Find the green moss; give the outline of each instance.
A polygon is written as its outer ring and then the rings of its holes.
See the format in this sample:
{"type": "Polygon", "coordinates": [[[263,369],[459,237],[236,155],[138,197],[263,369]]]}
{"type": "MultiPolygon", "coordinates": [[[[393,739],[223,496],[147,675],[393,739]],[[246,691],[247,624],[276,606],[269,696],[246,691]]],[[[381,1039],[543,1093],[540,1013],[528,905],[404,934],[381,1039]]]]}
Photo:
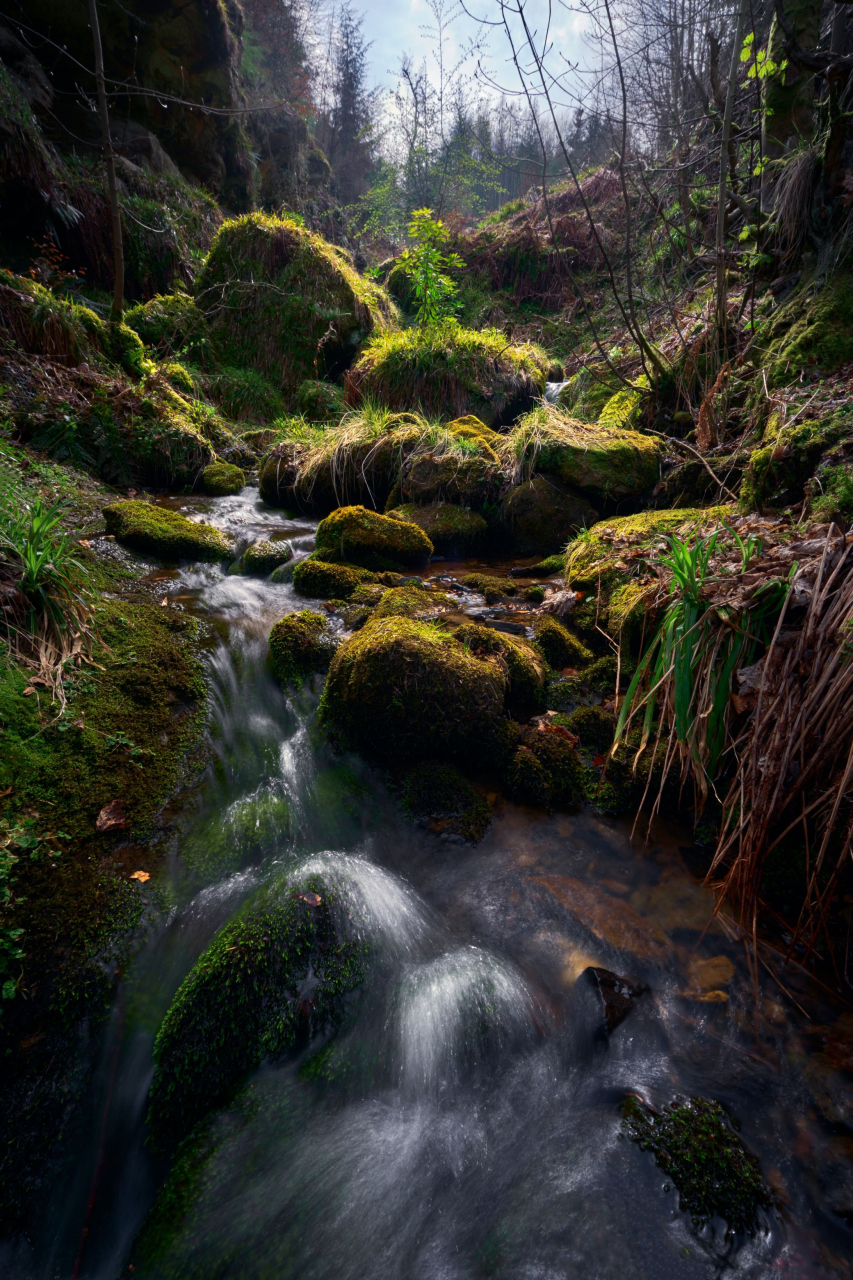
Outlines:
{"type": "Polygon", "coordinates": [[[505,478],[499,467],[488,458],[480,455],[439,454],[428,452],[413,455],[404,469],[401,482],[401,495],[405,502],[424,506],[445,502],[481,511],[496,504],[505,478]]]}
{"type": "Polygon", "coordinates": [[[585,769],[571,744],[559,731],[550,728],[543,730],[522,727],[517,746],[506,771],[505,780],[508,793],[514,798],[522,802],[548,808],[576,809],[581,807],[585,798],[585,769]]]}
{"type": "Polygon", "coordinates": [[[557,552],[581,529],[596,524],[599,514],[586,499],[566,489],[561,481],[552,476],[536,475],[509,490],[501,504],[501,521],[508,532],[513,552],[518,555],[540,555],[557,552]]]}
{"type": "Polygon", "coordinates": [[[415,583],[395,588],[385,590],[373,612],[374,618],[402,617],[418,619],[434,618],[448,608],[457,606],[455,599],[440,592],[428,590],[415,583]]]}
{"type": "Polygon", "coordinates": [[[565,571],[566,555],[566,551],[561,551],[544,559],[537,564],[531,567],[529,571],[532,576],[547,577],[553,576],[557,574],[563,575],[565,571]]]}
{"type": "Polygon", "coordinates": [[[180,354],[186,351],[192,352],[206,340],[206,324],[192,297],[180,290],[170,294],[155,296],[147,302],[132,308],[125,313],[125,324],[137,333],[144,343],[153,348],[163,357],[180,354]]]}
{"type": "Polygon", "coordinates": [[[398,518],[415,524],[428,536],[436,554],[461,559],[473,556],[482,550],[488,531],[487,522],[482,516],[463,507],[451,504],[439,503],[426,506],[405,504],[388,513],[394,518],[398,518]]]}
{"type": "Polygon", "coordinates": [[[132,378],[140,378],[151,369],[150,365],[146,366],[144,346],[138,334],[124,323],[108,323],[101,327],[101,346],[108,358],[118,365],[132,378]]]}
{"type": "Polygon", "coordinates": [[[484,596],[487,604],[495,604],[507,598],[518,596],[520,589],[518,584],[512,579],[477,573],[465,574],[460,580],[461,585],[484,596]]]}
{"type": "Polygon", "coordinates": [[[108,532],[114,535],[119,541],[135,550],[152,553],[166,559],[220,560],[229,558],[233,553],[230,541],[224,534],[210,526],[191,521],[177,513],[139,500],[116,502],[103,511],[108,532]]]}
{"type": "Polygon", "coordinates": [[[297,613],[288,615],[275,624],[269,636],[269,649],[274,675],[283,684],[298,683],[307,676],[327,669],[335,649],[335,642],[328,630],[326,617],[308,609],[297,613]]]}
{"type": "Polygon", "coordinates": [[[243,554],[241,561],[241,571],[247,574],[266,575],[290,561],[293,553],[289,544],[285,541],[278,541],[262,540],[248,546],[243,554]]]}
{"type": "Polygon", "coordinates": [[[638,432],[611,427],[593,426],[568,417],[553,405],[542,404],[523,416],[508,437],[505,446],[505,455],[512,459],[520,476],[529,475],[533,470],[557,476],[565,484],[588,495],[593,501],[639,496],[649,491],[660,477],[661,447],[656,439],[638,432]]]}
{"type": "Polygon", "coordinates": [[[685,1100],[677,1100],[659,1114],[632,1095],[623,1102],[623,1128],[643,1149],[652,1151],[657,1164],[671,1179],[680,1194],[680,1207],[700,1224],[717,1215],[724,1218],[733,1231],[751,1231],[756,1228],[758,1209],[771,1207],[772,1199],[761,1175],[757,1159],[747,1151],[720,1103],[696,1097],[685,1100]]]}
{"type": "Polygon", "coordinates": [[[371,397],[397,410],[416,410],[450,420],[473,414],[490,425],[506,420],[544,393],[548,360],[543,351],[532,344],[508,344],[505,335],[496,329],[468,330],[452,323],[432,329],[412,328],[397,332],[386,331],[373,337],[349,373],[349,385],[361,395],[371,397]]]}
{"type": "Polygon", "coordinates": [[[245,474],[242,469],[234,465],[219,460],[205,468],[202,474],[202,481],[205,492],[212,496],[225,496],[238,493],[245,487],[246,481],[245,474]]]}
{"type": "Polygon", "coordinates": [[[459,438],[475,444],[479,452],[494,462],[498,462],[498,451],[500,444],[500,435],[487,425],[477,416],[470,414],[451,421],[447,425],[447,430],[459,438]]]}
{"type": "Polygon", "coordinates": [[[361,582],[374,580],[374,576],[368,571],[356,566],[339,564],[330,564],[310,557],[296,565],[293,571],[292,580],[295,592],[305,597],[327,599],[348,599],[353,593],[361,582]]]}
{"type": "Polygon", "coordinates": [[[543,616],[534,620],[534,633],[537,644],[549,665],[556,670],[560,671],[567,667],[584,667],[593,661],[593,654],[566,626],[555,617],[543,616]]]}
{"type": "Polygon", "coordinates": [[[597,421],[597,426],[624,429],[635,427],[639,420],[644,401],[648,398],[648,377],[642,375],[632,387],[623,387],[612,396],[603,407],[597,421]]]}
{"type": "Polygon", "coordinates": [[[596,706],[585,706],[577,708],[566,717],[557,717],[557,723],[564,723],[568,729],[579,737],[582,745],[600,754],[606,753],[612,745],[615,728],[615,716],[596,706]]]}
{"type": "Polygon", "coordinates": [[[304,899],[282,881],[263,890],[217,935],[181,986],[160,1028],[154,1047],[155,1072],[149,1096],[148,1130],[159,1147],[170,1149],[187,1136],[204,1116],[231,1100],[246,1074],[267,1057],[277,1058],[296,1047],[300,1038],[338,1027],[343,1017],[346,999],[364,980],[364,947],[341,939],[332,917],[333,894],[320,878],[311,878],[303,887],[304,899]],[[301,1001],[300,989],[310,974],[315,981],[309,1003],[301,1001]]]}
{"type": "Polygon", "coordinates": [[[848,465],[834,465],[830,464],[817,473],[814,481],[808,484],[809,504],[809,513],[813,519],[824,522],[844,520],[848,525],[853,522],[853,469],[848,465]]]}
{"type": "Polygon", "coordinates": [[[373,512],[362,506],[341,507],[319,523],[316,536],[316,554],[320,556],[376,570],[422,567],[433,553],[433,545],[427,536],[417,525],[373,512]]]}
{"type": "Polygon", "coordinates": [[[296,398],[296,409],[310,422],[322,423],[339,421],[345,410],[343,391],[341,387],[332,383],[307,379],[299,385],[296,398]]]}
{"type": "Polygon", "coordinates": [[[259,791],[229,806],[225,812],[218,811],[181,845],[181,863],[191,874],[207,883],[212,883],[238,871],[287,839],[291,829],[290,805],[286,797],[264,785],[259,791]]]}
{"type": "Polygon", "coordinates": [[[525,719],[544,709],[546,676],[545,665],[537,649],[527,641],[475,623],[465,623],[455,629],[454,634],[457,640],[478,658],[487,660],[494,655],[506,670],[507,681],[505,704],[508,711],[517,718],[525,719]]]}
{"type": "Polygon", "coordinates": [[[406,775],[402,787],[402,802],[404,810],[416,820],[426,822],[432,830],[445,835],[455,835],[474,844],[482,839],[491,821],[491,809],[485,798],[454,767],[431,761],[414,766],[406,775]]]}
{"type": "Polygon", "coordinates": [[[204,388],[206,393],[225,413],[230,419],[241,422],[271,423],[283,415],[285,406],[283,397],[270,381],[253,369],[222,367],[204,377],[204,388]]]}
{"type": "Polygon", "coordinates": [[[607,365],[587,365],[565,382],[558,395],[558,403],[561,409],[576,419],[592,423],[596,422],[605,406],[623,387],[621,380],[607,365]]]}
{"type": "Polygon", "coordinates": [[[180,363],[174,361],[165,363],[162,367],[162,372],[176,390],[186,396],[193,396],[196,392],[196,385],[190,372],[180,363]]]}
{"type": "Polygon", "coordinates": [[[522,588],[522,597],[525,602],[536,604],[541,604],[545,598],[545,591],[543,587],[537,584],[522,588]]]}
{"type": "Polygon", "coordinates": [[[724,505],[704,508],[646,511],[630,516],[602,520],[570,543],[567,549],[565,570],[567,585],[582,584],[596,585],[599,577],[611,571],[617,561],[632,553],[651,551],[664,535],[676,535],[680,537],[702,530],[712,531],[735,513],[733,507],[724,505]]]}
{"type": "Polygon", "coordinates": [[[739,506],[742,511],[761,510],[765,508],[780,508],[796,504],[807,494],[814,496],[820,493],[823,471],[819,468],[823,458],[831,467],[832,447],[849,439],[851,424],[848,412],[842,411],[822,420],[802,422],[792,427],[786,427],[776,414],[771,414],[764,431],[762,446],[751,453],[741,489],[739,506]]]}
{"type": "Polygon", "coordinates": [[[770,389],[798,382],[804,369],[815,368],[827,374],[853,358],[853,277],[844,273],[834,273],[817,290],[813,281],[803,290],[796,293],[775,316],[769,331],[770,346],[763,362],[770,389]]]}
{"type": "Polygon", "coordinates": [[[395,761],[462,756],[475,749],[480,754],[503,709],[506,676],[492,663],[478,661],[456,639],[432,625],[404,619],[391,618],[372,621],[339,648],[331,665],[321,704],[321,719],[359,751],[395,761]]]}

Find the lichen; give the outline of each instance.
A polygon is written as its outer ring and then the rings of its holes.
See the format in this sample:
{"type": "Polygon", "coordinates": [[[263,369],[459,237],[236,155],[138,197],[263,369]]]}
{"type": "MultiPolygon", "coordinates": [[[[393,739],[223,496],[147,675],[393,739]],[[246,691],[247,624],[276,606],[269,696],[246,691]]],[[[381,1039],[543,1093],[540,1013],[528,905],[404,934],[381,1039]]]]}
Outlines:
{"type": "Polygon", "coordinates": [[[274,625],[270,633],[268,642],[272,667],[276,677],[282,684],[299,683],[309,675],[327,670],[335,650],[335,642],[328,629],[326,617],[308,609],[286,616],[274,625]]]}

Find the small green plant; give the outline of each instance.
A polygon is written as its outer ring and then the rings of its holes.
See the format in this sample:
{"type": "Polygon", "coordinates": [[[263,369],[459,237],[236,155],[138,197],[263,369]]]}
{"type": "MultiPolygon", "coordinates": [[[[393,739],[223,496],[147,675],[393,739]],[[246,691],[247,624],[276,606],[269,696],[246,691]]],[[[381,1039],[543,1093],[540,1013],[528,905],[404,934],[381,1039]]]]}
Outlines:
{"type": "Polygon", "coordinates": [[[452,269],[458,270],[464,265],[458,254],[444,250],[449,234],[443,223],[432,216],[430,208],[414,210],[408,229],[409,234],[415,245],[403,253],[401,263],[403,270],[412,282],[417,303],[416,322],[419,327],[430,327],[450,319],[455,311],[458,286],[446,273],[452,269]]]}
{"type": "Polygon", "coordinates": [[[747,78],[763,80],[785,71],[788,65],[788,60],[784,59],[778,63],[770,57],[766,48],[759,47],[756,51],[754,44],[756,33],[750,32],[745,38],[740,55],[740,62],[750,64],[747,71],[747,78]]]}
{"type": "Polygon", "coordinates": [[[0,557],[8,561],[16,575],[18,589],[25,600],[25,627],[31,637],[41,636],[56,643],[80,624],[89,611],[75,583],[75,570],[82,570],[82,566],[72,553],[73,548],[66,534],[59,529],[62,509],[59,503],[46,503],[38,496],[31,504],[19,506],[7,499],[0,504],[0,557]]]}

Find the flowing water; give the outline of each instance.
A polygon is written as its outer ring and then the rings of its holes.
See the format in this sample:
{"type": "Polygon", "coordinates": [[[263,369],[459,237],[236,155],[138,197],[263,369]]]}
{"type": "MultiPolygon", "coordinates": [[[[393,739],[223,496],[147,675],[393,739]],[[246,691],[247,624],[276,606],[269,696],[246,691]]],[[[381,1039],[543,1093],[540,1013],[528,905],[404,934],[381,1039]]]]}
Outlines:
{"type": "MultiPolygon", "coordinates": [[[[202,949],[257,885],[274,880],[284,895],[311,870],[335,887],[375,958],[357,1014],[328,1049],[259,1068],[242,1103],[217,1117],[201,1191],[172,1244],[170,1275],[209,1280],[475,1280],[480,1277],[689,1280],[721,1275],[812,1277],[850,1274],[853,1143],[844,1010],[792,966],[776,980],[762,970],[759,1013],[742,951],[711,918],[712,899],[700,884],[701,855],[684,832],[658,824],[647,843],[630,840],[630,824],[594,815],[549,815],[494,800],[495,818],[483,843],[472,848],[406,822],[380,776],[359,760],[334,754],[313,731],[318,687],[290,696],[275,685],[266,667],[266,634],[279,616],[304,606],[289,587],[207,566],[152,574],[168,600],[208,622],[213,754],[202,782],[173,815],[175,833],[152,895],[152,924],[119,994],[89,1095],[89,1109],[31,1247],[6,1260],[4,1274],[26,1280],[116,1280],[167,1171],[143,1141],[153,1037],[173,995],[202,949]],[[727,1242],[721,1223],[695,1229],[651,1155],[621,1136],[619,1105],[628,1089],[661,1106],[680,1094],[718,1098],[735,1117],[779,1199],[754,1236],[727,1242]],[[601,1034],[601,1009],[582,971],[601,965],[650,987],[608,1041],[601,1034]]],[[[310,550],[314,525],[265,510],[249,488],[237,498],[191,501],[190,510],[240,536],[287,536],[298,556],[310,550]]]]}

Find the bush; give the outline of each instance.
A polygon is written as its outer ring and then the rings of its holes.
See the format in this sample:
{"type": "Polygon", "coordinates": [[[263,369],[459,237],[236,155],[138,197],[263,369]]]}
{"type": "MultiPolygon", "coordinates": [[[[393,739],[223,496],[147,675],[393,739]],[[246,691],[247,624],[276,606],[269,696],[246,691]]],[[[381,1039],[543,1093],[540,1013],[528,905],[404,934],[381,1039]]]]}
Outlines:
{"type": "Polygon", "coordinates": [[[345,411],[343,392],[341,387],[328,382],[307,379],[301,383],[298,389],[296,401],[297,410],[310,422],[322,423],[339,421],[345,411]]]}
{"type": "Polygon", "coordinates": [[[288,615],[275,625],[269,635],[269,648],[273,672],[281,684],[298,683],[307,676],[327,669],[335,649],[335,643],[327,628],[327,620],[323,615],[307,610],[288,615]]]}
{"type": "Polygon", "coordinates": [[[202,474],[202,481],[205,492],[212,496],[226,496],[238,493],[245,487],[246,477],[242,469],[232,464],[219,460],[205,468],[202,474]]]}
{"type": "Polygon", "coordinates": [[[214,561],[230,558],[233,553],[231,542],[222,532],[210,526],[188,520],[178,513],[138,500],[116,502],[104,509],[103,513],[108,531],[124,544],[135,550],[152,553],[165,559],[207,561],[214,561]]]}
{"type": "Polygon", "coordinates": [[[316,555],[328,560],[359,565],[365,568],[377,570],[422,567],[433,553],[433,545],[424,532],[415,524],[373,512],[362,506],[341,507],[319,523],[316,536],[316,555]]]}
{"type": "Polygon", "coordinates": [[[206,335],[205,322],[192,297],[183,292],[175,292],[171,294],[155,296],[147,302],[132,308],[125,313],[124,320],[126,325],[137,333],[146,345],[153,348],[162,357],[177,355],[204,342],[206,335]]]}

